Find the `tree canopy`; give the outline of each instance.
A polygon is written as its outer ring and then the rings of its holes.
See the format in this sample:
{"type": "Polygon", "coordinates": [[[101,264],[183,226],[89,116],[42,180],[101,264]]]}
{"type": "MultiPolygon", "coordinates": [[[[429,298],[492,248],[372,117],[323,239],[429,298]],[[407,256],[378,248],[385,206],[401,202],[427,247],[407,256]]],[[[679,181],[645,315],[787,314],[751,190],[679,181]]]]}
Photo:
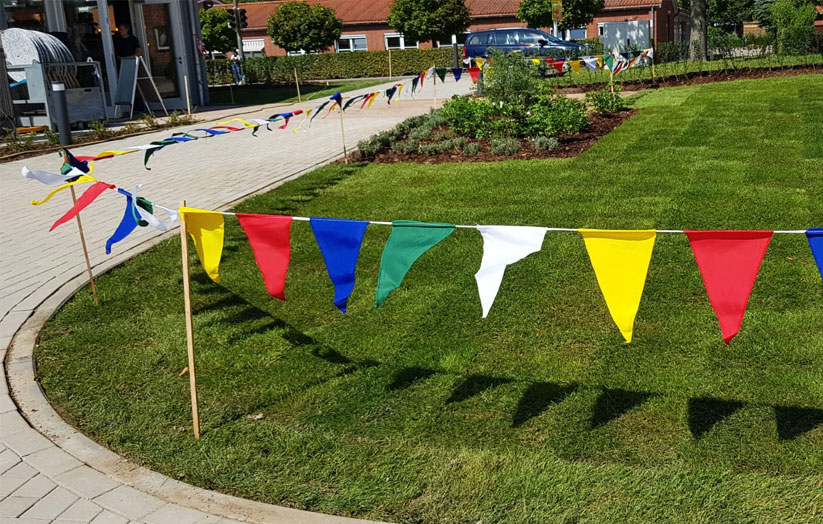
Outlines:
{"type": "MultiPolygon", "coordinates": [[[[558,25],[560,29],[572,29],[584,26],[592,21],[595,15],[605,7],[605,0],[563,0],[563,16],[558,25]]],[[[522,0],[518,9],[517,18],[532,28],[549,27],[553,24],[551,0],[522,0]]]]}
{"type": "Polygon", "coordinates": [[[268,18],[267,32],[271,38],[273,43],[289,51],[303,50],[308,51],[322,51],[333,45],[335,41],[340,36],[342,28],[342,21],[336,17],[333,9],[319,5],[312,6],[302,1],[292,1],[280,5],[276,11],[268,18]]]}
{"type": "Polygon", "coordinates": [[[439,39],[465,31],[471,23],[470,14],[464,0],[395,0],[390,9],[390,14],[387,20],[389,25],[410,40],[425,41],[439,39]]]}
{"type": "Polygon", "coordinates": [[[203,45],[207,51],[222,52],[224,53],[235,49],[237,44],[236,35],[236,30],[230,26],[231,17],[226,9],[201,9],[199,13],[203,45]]]}

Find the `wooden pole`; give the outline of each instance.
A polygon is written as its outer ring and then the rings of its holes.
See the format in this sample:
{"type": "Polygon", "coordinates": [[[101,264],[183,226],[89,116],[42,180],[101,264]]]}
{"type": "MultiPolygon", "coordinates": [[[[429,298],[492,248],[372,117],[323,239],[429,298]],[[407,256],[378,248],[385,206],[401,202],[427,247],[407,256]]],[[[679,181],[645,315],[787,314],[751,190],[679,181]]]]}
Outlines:
{"type": "Polygon", "coordinates": [[[186,96],[187,112],[190,117],[192,113],[190,96],[188,79],[187,75],[184,75],[184,83],[186,96]]]}
{"type": "MultiPolygon", "coordinates": [[[[197,396],[195,366],[193,334],[193,325],[190,286],[190,274],[188,250],[188,242],[184,215],[181,214],[181,227],[180,231],[181,239],[181,249],[185,315],[186,327],[188,362],[188,371],[190,386],[190,391],[194,437],[196,439],[200,439],[200,428],[197,396]]],[[[184,200],[180,202],[180,208],[185,207],[186,204],[184,200]]]]}
{"type": "Polygon", "coordinates": [[[391,50],[389,47],[388,52],[388,57],[389,77],[389,81],[392,81],[392,63],[391,54],[391,50]]]}
{"type": "Polygon", "coordinates": [[[653,83],[655,80],[655,66],[654,55],[652,51],[652,56],[650,57],[651,61],[651,71],[653,83]]]}
{"type": "MultiPolygon", "coordinates": [[[[85,240],[79,212],[76,217],[80,239],[85,261],[86,267],[95,305],[99,307],[99,302],[92,270],[90,264],[90,260],[85,240]]],[[[73,201],[75,205],[77,200],[74,186],[69,187],[70,188],[73,201]]]]}
{"type": "Polygon", "coordinates": [[[340,115],[340,119],[341,135],[344,157],[344,161],[347,165],[349,162],[346,146],[344,130],[343,117],[343,110],[341,105],[339,108],[340,115]]]}
{"type": "Polygon", "coordinates": [[[611,93],[614,93],[614,79],[613,64],[612,67],[610,69],[610,83],[609,81],[610,89],[611,93]]]}
{"type": "Polygon", "coordinates": [[[297,92],[298,102],[302,102],[299,83],[298,74],[295,66],[294,68],[294,73],[296,88],[297,92]]]}

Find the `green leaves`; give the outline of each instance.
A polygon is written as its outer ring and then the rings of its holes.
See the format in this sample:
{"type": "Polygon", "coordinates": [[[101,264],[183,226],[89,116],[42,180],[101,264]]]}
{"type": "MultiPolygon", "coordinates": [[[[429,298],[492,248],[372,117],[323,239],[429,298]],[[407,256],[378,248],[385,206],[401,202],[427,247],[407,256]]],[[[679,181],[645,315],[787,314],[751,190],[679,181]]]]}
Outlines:
{"type": "Polygon", "coordinates": [[[470,14],[464,0],[395,0],[390,9],[390,15],[387,20],[390,26],[404,35],[407,40],[427,41],[449,36],[466,30],[470,24],[470,14]]]}
{"type": "Polygon", "coordinates": [[[273,43],[289,51],[303,50],[308,51],[322,51],[333,45],[335,41],[340,35],[342,28],[342,21],[336,17],[333,9],[318,5],[310,6],[307,2],[293,1],[282,4],[268,19],[267,32],[272,39],[273,43]]]}
{"type": "MultiPolygon", "coordinates": [[[[605,0],[563,0],[563,18],[559,23],[560,29],[572,29],[584,26],[593,20],[594,16],[605,7],[605,0]]],[[[526,23],[530,28],[551,27],[553,22],[550,0],[523,0],[518,8],[517,18],[526,23]]]]}
{"type": "Polygon", "coordinates": [[[229,22],[231,17],[226,9],[214,9],[204,10],[199,10],[203,44],[207,51],[224,52],[235,50],[237,42],[236,37],[236,32],[234,28],[229,27],[229,22]]]}

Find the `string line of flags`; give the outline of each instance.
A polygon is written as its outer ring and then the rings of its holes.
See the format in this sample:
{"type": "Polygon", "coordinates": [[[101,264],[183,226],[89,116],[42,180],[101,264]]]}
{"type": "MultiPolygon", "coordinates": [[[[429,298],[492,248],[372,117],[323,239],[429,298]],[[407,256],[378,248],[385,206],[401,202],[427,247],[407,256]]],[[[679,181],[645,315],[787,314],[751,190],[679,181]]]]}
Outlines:
{"type": "Polygon", "coordinates": [[[483,242],[483,253],[480,267],[475,275],[483,318],[488,316],[499,290],[507,267],[542,249],[547,232],[576,232],[581,236],[601,291],[612,318],[627,343],[632,340],[635,318],[638,312],[656,239],[658,234],[683,234],[687,237],[726,345],[738,334],[761,263],[774,234],[805,234],[819,272],[823,278],[823,228],[775,231],[771,230],[614,230],[503,225],[460,225],[407,220],[377,221],[222,212],[186,207],[175,209],[161,206],[138,195],[139,185],[131,192],[92,177],[93,162],[79,160],[66,151],[66,169],[62,174],[22,169],[24,177],[57,187],[46,199],[32,204],[43,203],[60,190],[82,183],[92,183],[71,208],[52,225],[51,230],[72,219],[104,193],[112,189],[125,199],[125,212],[106,245],[106,252],[140,226],[167,232],[181,219],[194,244],[203,269],[214,282],[221,282],[219,268],[223,250],[225,216],[235,216],[248,239],[268,293],[282,301],[286,300],[285,285],[290,259],[292,222],[309,221],[334,288],[333,304],[344,314],[355,285],[355,270],[367,226],[390,226],[392,231],[384,247],[379,268],[375,307],[380,307],[401,284],[415,261],[458,229],[474,229],[480,232],[483,242]],[[157,212],[163,212],[168,218],[158,218],[157,212]]]}
{"type": "MultiPolygon", "coordinates": [[[[344,98],[339,91],[313,108],[273,114],[266,119],[253,118],[249,119],[235,118],[217,123],[213,126],[172,133],[169,137],[146,144],[102,151],[95,155],[78,155],[76,158],[82,161],[96,161],[139,152],[144,152],[144,167],[149,170],[148,161],[157,152],[169,146],[251,129],[251,135],[255,137],[262,126],[271,131],[271,125],[276,123],[279,130],[286,130],[291,120],[301,115],[303,119],[293,131],[294,134],[308,130],[316,118],[325,111],[324,120],[335,110],[343,112],[359,105],[359,110],[370,109],[377,99],[385,99],[387,104],[391,105],[392,100],[400,100],[405,88],[409,98],[413,98],[423,87],[426,77],[436,84],[438,78],[442,84],[450,71],[455,81],[461,80],[464,69],[460,67],[451,68],[433,66],[403,83],[397,83],[386,89],[344,98]]],[[[634,67],[643,59],[652,55],[654,49],[647,49],[641,52],[617,54],[594,55],[573,60],[560,58],[530,59],[537,64],[543,61],[561,73],[567,63],[573,72],[579,72],[581,64],[594,71],[598,68],[604,68],[616,74],[634,67]]],[[[469,59],[469,66],[466,70],[475,84],[479,81],[481,71],[489,64],[490,60],[482,58],[469,59]]]]}

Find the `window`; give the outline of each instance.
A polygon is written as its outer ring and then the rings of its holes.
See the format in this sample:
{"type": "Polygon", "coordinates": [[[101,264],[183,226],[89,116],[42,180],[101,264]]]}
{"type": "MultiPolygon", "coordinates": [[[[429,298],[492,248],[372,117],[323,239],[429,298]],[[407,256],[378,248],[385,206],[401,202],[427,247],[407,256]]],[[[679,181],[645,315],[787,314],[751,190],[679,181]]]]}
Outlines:
{"type": "Polygon", "coordinates": [[[535,46],[535,47],[540,45],[540,40],[547,40],[543,36],[536,32],[530,31],[518,31],[519,41],[520,45],[535,46]]]}
{"type": "Polygon", "coordinates": [[[495,45],[500,46],[502,45],[513,46],[519,45],[519,36],[517,30],[508,30],[504,31],[496,31],[493,33],[494,37],[494,41],[495,45]]]}
{"type": "Polygon", "coordinates": [[[492,33],[479,33],[475,34],[468,38],[466,45],[472,46],[483,45],[488,45],[493,43],[492,33]]]}
{"type": "Polygon", "coordinates": [[[384,36],[384,44],[386,49],[401,49],[418,48],[418,41],[407,41],[401,34],[397,33],[386,33],[384,36]]]}
{"type": "Polygon", "coordinates": [[[568,39],[573,40],[581,40],[586,38],[587,32],[585,27],[580,27],[582,28],[578,28],[570,30],[568,39]]]}
{"type": "Polygon", "coordinates": [[[367,50],[367,41],[365,35],[342,35],[337,41],[335,45],[337,52],[342,52],[363,51],[367,50]]]}
{"type": "Polygon", "coordinates": [[[243,48],[244,54],[248,57],[260,57],[265,56],[264,48],[265,46],[264,39],[260,38],[261,39],[243,39],[243,48]]]}
{"type": "Polygon", "coordinates": [[[598,23],[598,35],[602,37],[603,35],[604,37],[604,23],[598,23]]]}

